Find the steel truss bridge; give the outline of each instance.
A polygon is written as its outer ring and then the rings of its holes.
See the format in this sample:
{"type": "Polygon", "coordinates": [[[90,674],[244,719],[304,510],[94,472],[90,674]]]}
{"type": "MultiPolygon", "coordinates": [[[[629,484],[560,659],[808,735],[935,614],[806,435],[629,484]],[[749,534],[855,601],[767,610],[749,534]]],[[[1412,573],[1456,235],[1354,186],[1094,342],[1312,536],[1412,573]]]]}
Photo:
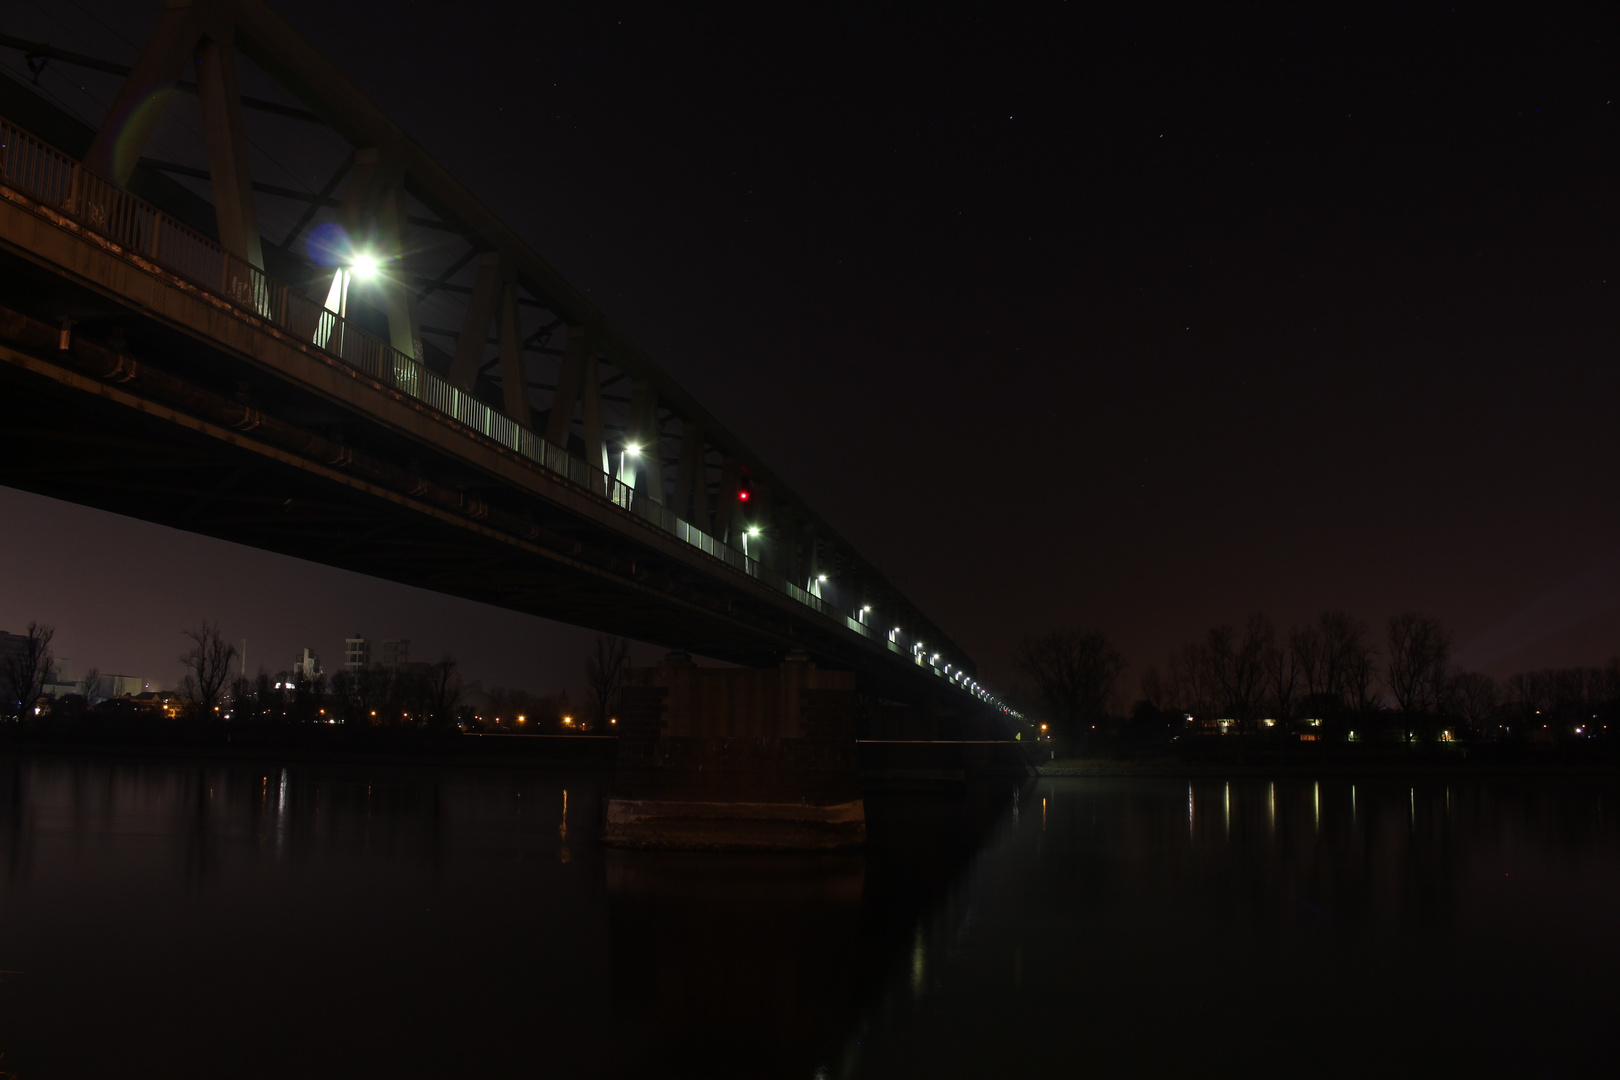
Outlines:
{"type": "Polygon", "coordinates": [[[274,13],[256,0],[170,0],[132,66],[0,35],[35,63],[67,64],[121,78],[104,120],[92,129],[1,75],[0,98],[0,483],[310,560],[748,665],[767,666],[799,648],[824,665],[854,670],[869,694],[1010,713],[976,678],[972,661],[757,457],[274,13]],[[254,161],[281,131],[281,146],[334,145],[341,151],[321,190],[287,188],[254,178],[254,161]],[[147,155],[165,114],[189,108],[206,167],[147,155]],[[244,62],[276,97],[248,97],[238,88],[244,62]]]}

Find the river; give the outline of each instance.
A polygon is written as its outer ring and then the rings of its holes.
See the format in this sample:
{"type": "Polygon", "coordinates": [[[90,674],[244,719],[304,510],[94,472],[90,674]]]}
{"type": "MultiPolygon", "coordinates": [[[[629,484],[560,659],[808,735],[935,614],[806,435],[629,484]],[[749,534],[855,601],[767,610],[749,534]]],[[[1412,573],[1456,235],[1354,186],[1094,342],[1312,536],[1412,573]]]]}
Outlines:
{"type": "Polygon", "coordinates": [[[863,853],[825,858],[612,852],[595,843],[604,775],[591,772],[294,762],[143,760],[5,754],[0,765],[0,1069],[24,1080],[151,1075],[170,1077],[916,1077],[1463,1072],[1582,1076],[1607,1057],[1620,988],[1620,785],[1609,779],[1049,779],[943,795],[870,798],[871,842],[863,853]]]}

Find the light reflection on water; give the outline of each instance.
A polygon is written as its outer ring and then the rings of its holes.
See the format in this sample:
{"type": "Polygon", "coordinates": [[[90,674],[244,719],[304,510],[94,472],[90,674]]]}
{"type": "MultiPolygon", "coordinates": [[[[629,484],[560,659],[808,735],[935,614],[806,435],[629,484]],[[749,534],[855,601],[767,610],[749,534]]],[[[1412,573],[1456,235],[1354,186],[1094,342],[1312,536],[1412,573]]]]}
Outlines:
{"type": "Polygon", "coordinates": [[[462,770],[303,763],[151,762],[0,756],[0,970],[0,1031],[0,1066],[23,1077],[472,1075],[842,1077],[1129,1074],[1267,1069],[1338,1074],[1479,1068],[1563,1076],[1596,1052],[1620,995],[1620,848],[1613,783],[1594,780],[1057,780],[988,786],[964,798],[872,798],[870,846],[862,855],[754,857],[608,851],[599,848],[600,774],[507,769],[462,770]]]}
{"type": "Polygon", "coordinates": [[[1497,778],[1490,780],[1046,780],[1031,792],[1046,804],[1041,829],[1009,823],[973,860],[934,909],[914,967],[929,971],[925,994],[889,994],[867,1015],[851,1076],[968,1076],[994,1074],[1014,1060],[1029,1075],[1186,1075],[1248,1071],[1345,1075],[1476,1072],[1538,1076],[1583,1075],[1605,1055],[1609,1019],[1620,1002],[1620,837],[1614,815],[1617,786],[1611,780],[1497,778]]]}

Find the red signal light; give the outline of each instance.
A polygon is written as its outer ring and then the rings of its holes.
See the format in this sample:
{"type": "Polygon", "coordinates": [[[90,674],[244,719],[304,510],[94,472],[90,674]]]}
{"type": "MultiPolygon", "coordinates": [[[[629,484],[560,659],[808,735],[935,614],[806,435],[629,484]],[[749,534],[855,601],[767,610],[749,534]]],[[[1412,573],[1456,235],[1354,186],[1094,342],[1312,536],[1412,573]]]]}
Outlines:
{"type": "Polygon", "coordinates": [[[746,501],[750,498],[748,490],[743,490],[738,492],[738,499],[741,501],[746,501]]]}

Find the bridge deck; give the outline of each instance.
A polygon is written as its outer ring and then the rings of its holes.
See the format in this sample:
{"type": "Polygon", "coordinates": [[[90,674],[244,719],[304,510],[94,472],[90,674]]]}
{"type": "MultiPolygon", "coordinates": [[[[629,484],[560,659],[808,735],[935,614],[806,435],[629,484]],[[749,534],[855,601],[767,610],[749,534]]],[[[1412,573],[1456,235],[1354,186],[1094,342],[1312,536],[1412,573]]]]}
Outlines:
{"type": "Polygon", "coordinates": [[[654,499],[543,440],[426,368],[127,193],[100,182],[71,160],[0,122],[5,183],[0,185],[0,238],[7,310],[0,313],[0,376],[9,384],[0,412],[4,483],[247,544],[749,664],[771,663],[787,648],[805,648],[822,661],[859,670],[869,690],[906,698],[946,679],[926,660],[675,515],[654,499]]]}

